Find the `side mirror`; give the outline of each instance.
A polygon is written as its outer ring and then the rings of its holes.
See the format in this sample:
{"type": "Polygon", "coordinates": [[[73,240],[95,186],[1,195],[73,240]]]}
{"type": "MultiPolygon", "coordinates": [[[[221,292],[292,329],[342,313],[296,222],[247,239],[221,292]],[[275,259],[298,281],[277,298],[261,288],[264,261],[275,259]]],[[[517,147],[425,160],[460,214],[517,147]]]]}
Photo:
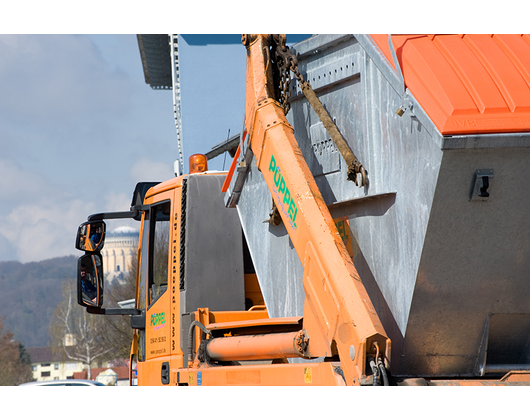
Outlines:
{"type": "Polygon", "coordinates": [[[85,222],[79,226],[76,238],[76,248],[82,251],[88,251],[95,252],[99,251],[103,248],[106,228],[105,222],[101,221],[96,221],[94,222],[85,222]]]}
{"type": "Polygon", "coordinates": [[[101,255],[98,252],[93,254],[87,254],[79,258],[78,263],[77,289],[78,299],[78,304],[88,307],[94,307],[101,308],[103,303],[103,268],[101,255]]]}

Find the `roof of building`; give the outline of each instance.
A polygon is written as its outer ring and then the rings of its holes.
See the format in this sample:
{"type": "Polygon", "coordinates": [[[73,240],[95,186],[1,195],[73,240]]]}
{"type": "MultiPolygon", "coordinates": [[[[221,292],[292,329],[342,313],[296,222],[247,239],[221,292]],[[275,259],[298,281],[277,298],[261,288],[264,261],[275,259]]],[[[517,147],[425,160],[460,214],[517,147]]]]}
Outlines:
{"type": "Polygon", "coordinates": [[[139,230],[129,226],[122,226],[112,230],[112,232],[117,233],[138,233],[139,231],[139,230]]]}
{"type": "MultiPolygon", "coordinates": [[[[52,347],[38,347],[36,348],[27,348],[26,350],[30,356],[32,363],[45,363],[58,362],[63,361],[59,355],[54,355],[52,347]]],[[[69,361],[69,359],[66,360],[69,361]]]]}
{"type": "Polygon", "coordinates": [[[139,230],[132,227],[126,226],[122,226],[110,231],[106,232],[106,237],[110,238],[129,237],[133,236],[134,237],[138,237],[139,235],[139,230]]]}
{"type": "Polygon", "coordinates": [[[50,347],[41,347],[37,348],[28,348],[26,349],[31,358],[31,362],[33,363],[50,362],[54,361],[58,358],[53,355],[52,348],[50,347]]]}
{"type": "MultiPolygon", "coordinates": [[[[172,89],[173,85],[172,78],[172,69],[170,43],[170,38],[168,34],[138,34],[137,38],[144,72],[145,82],[150,85],[153,89],[172,89]]],[[[240,34],[180,34],[189,46],[204,46],[212,44],[233,44],[242,46],[240,34]]],[[[287,36],[289,44],[301,41],[311,36],[310,34],[290,34],[287,36]]]]}
{"type": "Polygon", "coordinates": [[[173,85],[172,80],[171,57],[170,53],[169,38],[168,34],[146,34],[137,36],[144,73],[145,81],[149,85],[154,89],[171,89],[173,85]]]}

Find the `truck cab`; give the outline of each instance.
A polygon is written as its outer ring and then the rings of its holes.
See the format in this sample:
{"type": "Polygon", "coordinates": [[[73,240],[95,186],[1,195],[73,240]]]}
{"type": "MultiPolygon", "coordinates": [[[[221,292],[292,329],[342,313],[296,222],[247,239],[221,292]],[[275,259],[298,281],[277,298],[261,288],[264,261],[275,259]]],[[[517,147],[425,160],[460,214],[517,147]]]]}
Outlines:
{"type": "MultiPolygon", "coordinates": [[[[248,312],[252,318],[267,318],[264,303],[236,210],[225,208],[221,189],[226,173],[203,171],[204,166],[187,174],[156,184],[139,184],[134,193],[131,212],[92,215],[79,229],[77,245],[90,229],[105,230],[103,219],[124,216],[134,217],[141,222],[138,251],[135,308],[130,313],[134,336],[131,353],[131,382],[140,377],[138,385],[150,384],[157,385],[169,383],[170,370],[187,367],[189,327],[198,317],[199,308],[227,313],[248,312]]],[[[96,248],[88,243],[84,248],[86,254],[79,259],[78,290],[78,302],[93,313],[122,314],[125,310],[103,309],[103,269],[99,252],[104,245],[104,236],[96,248]],[[93,300],[83,297],[83,281],[80,270],[88,265],[96,281],[97,296],[93,300]]]]}

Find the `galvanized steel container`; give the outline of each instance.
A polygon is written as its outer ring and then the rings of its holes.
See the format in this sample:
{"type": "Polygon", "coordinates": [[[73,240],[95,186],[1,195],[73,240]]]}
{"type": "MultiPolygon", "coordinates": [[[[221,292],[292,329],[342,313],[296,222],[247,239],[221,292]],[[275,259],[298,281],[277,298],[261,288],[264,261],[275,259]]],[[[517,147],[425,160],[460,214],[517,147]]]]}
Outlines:
{"type": "MultiPolygon", "coordinates": [[[[287,116],[303,154],[334,219],[345,227],[344,236],[351,244],[354,262],[388,335],[392,340],[392,374],[396,376],[459,377],[481,376],[487,372],[530,363],[530,221],[526,214],[530,204],[528,181],[530,177],[530,118],[523,124],[521,132],[473,133],[443,135],[415,97],[413,90],[405,89],[400,69],[396,70],[372,37],[364,35],[318,35],[296,45],[291,49],[298,55],[300,72],[310,83],[342,134],[368,173],[368,185],[360,189],[346,179],[346,166],[328,134],[296,84],[292,83],[291,110],[287,116]],[[405,112],[401,118],[396,112],[402,105],[405,112]]],[[[303,315],[304,296],[302,282],[303,268],[284,227],[267,224],[272,204],[271,195],[253,160],[236,206],[270,316],[275,317],[303,315]]]]}

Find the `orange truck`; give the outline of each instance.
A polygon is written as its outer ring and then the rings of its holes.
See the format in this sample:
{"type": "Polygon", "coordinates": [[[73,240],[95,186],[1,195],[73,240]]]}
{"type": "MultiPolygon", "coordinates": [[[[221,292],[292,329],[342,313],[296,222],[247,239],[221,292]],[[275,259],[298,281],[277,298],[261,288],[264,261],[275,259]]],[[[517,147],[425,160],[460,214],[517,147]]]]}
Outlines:
{"type": "Polygon", "coordinates": [[[530,385],[530,249],[528,245],[530,195],[526,195],[530,155],[530,36],[524,35],[316,35],[288,48],[284,35],[242,35],[247,54],[247,82],[245,124],[229,172],[208,171],[204,154],[190,157],[190,173],[161,183],[139,183],[129,212],[93,214],[80,226],[76,246],[86,254],[79,259],[78,300],[91,314],[130,315],[134,336],[131,351],[131,385],[530,385]],[[104,245],[105,219],[130,217],[141,221],[135,309],[104,308],[103,301],[104,279],[100,251],[104,245]],[[85,244],[93,231],[100,235],[85,244]]]}

